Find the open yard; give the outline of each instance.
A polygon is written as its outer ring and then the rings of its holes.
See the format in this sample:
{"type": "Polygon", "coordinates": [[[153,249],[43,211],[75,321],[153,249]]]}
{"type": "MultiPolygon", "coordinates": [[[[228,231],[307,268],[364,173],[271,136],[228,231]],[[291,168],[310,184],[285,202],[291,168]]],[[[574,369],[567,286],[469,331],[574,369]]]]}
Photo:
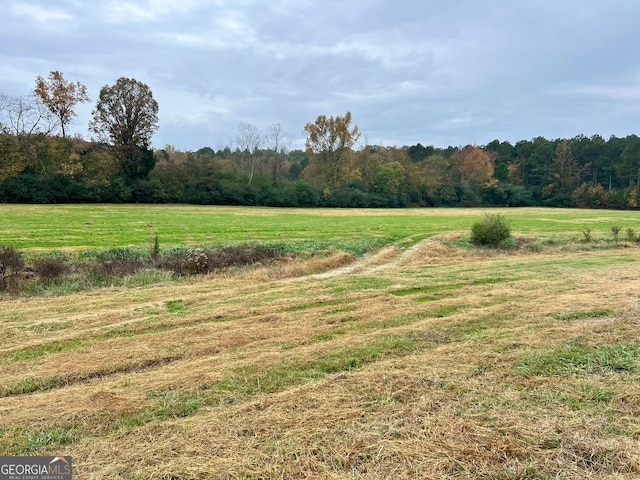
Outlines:
{"type": "Polygon", "coordinates": [[[149,239],[158,236],[162,248],[246,242],[288,243],[301,252],[318,243],[323,255],[301,255],[278,262],[177,279],[136,288],[108,287],[60,295],[0,295],[0,455],[72,455],[77,479],[238,479],[261,478],[386,479],[636,479],[640,477],[640,249],[634,235],[640,231],[640,213],[628,212],[546,209],[495,209],[509,219],[520,248],[505,251],[476,249],[464,242],[473,223],[489,210],[439,209],[373,210],[287,210],[252,208],[167,206],[34,206],[0,205],[0,244],[17,246],[27,255],[111,248],[149,248],[149,239]],[[621,227],[618,241],[611,235],[613,226],[621,227]]]}

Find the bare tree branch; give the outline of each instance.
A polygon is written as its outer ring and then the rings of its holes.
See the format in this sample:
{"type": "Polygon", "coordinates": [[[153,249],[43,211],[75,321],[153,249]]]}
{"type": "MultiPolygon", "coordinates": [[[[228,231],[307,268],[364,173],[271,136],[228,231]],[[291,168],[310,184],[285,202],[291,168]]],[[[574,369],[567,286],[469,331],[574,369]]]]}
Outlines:
{"type": "Polygon", "coordinates": [[[238,123],[238,134],[235,139],[235,143],[238,149],[238,164],[247,178],[247,185],[251,184],[255,173],[255,169],[262,160],[259,151],[263,141],[263,135],[258,126],[245,122],[238,123]]]}

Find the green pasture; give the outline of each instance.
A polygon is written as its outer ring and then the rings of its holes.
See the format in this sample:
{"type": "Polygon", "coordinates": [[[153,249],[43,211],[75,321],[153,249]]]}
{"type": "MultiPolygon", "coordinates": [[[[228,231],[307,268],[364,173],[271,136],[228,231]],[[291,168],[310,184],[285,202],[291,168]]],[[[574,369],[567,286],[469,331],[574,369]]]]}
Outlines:
{"type": "Polygon", "coordinates": [[[410,243],[434,234],[467,231],[474,222],[486,213],[503,213],[510,222],[515,236],[534,234],[539,237],[552,238],[556,235],[581,239],[585,230],[590,230],[593,239],[612,238],[611,228],[619,225],[621,238],[625,236],[628,228],[640,234],[640,213],[627,211],[529,208],[472,209],[300,209],[248,207],[170,205],[18,205],[0,205],[0,245],[11,245],[17,248],[38,250],[145,247],[157,236],[162,247],[197,245],[218,245],[247,242],[356,242],[366,239],[383,242],[407,239],[410,243]]]}

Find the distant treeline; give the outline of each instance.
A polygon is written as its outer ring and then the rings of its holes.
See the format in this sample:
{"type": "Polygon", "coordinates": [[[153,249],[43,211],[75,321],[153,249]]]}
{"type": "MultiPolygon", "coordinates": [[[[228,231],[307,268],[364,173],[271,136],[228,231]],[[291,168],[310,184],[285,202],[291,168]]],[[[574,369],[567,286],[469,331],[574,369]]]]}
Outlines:
{"type": "Polygon", "coordinates": [[[103,202],[176,203],[304,207],[515,206],[538,206],[631,209],[638,209],[640,182],[640,138],[634,134],[624,138],[611,137],[607,140],[598,135],[552,140],[541,137],[512,144],[496,140],[484,146],[438,148],[419,144],[406,147],[367,146],[342,149],[339,156],[308,147],[307,151],[252,147],[214,150],[208,147],[195,151],[181,151],[170,146],[155,151],[141,147],[123,154],[123,147],[42,133],[23,135],[2,132],[0,136],[0,202],[24,203],[103,202]]]}
{"type": "Polygon", "coordinates": [[[600,135],[551,140],[541,137],[512,144],[496,140],[484,146],[436,148],[419,144],[407,147],[360,146],[361,130],[353,124],[351,112],[337,117],[321,115],[304,126],[306,151],[287,149],[281,124],[273,124],[264,132],[255,125],[240,121],[233,149],[229,147],[216,151],[208,147],[186,153],[170,146],[153,151],[148,147],[158,126],[158,106],[148,85],[133,78],[120,77],[114,84],[101,87],[88,128],[97,140],[91,141],[65,136],[78,104],[90,101],[85,85],[65,79],[61,71],[52,71],[46,79],[38,75],[32,95],[12,96],[0,92],[0,202],[41,203],[95,202],[120,203],[180,203],[309,207],[506,206],[539,206],[637,209],[640,186],[640,139],[635,135],[605,140],[600,135]]]}

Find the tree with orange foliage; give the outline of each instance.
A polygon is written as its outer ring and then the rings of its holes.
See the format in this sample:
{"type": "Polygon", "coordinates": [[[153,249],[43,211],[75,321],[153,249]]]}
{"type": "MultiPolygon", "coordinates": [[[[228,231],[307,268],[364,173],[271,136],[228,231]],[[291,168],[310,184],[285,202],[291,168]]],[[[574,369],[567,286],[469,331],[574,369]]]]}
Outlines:
{"type": "Polygon", "coordinates": [[[51,71],[47,80],[40,76],[37,77],[34,93],[57,119],[60,123],[62,137],[65,138],[66,134],[65,128],[76,115],[74,109],[76,104],[90,101],[87,91],[87,87],[79,82],[72,82],[65,80],[62,73],[58,71],[51,71]]]}
{"type": "Polygon", "coordinates": [[[497,180],[494,177],[494,167],[492,159],[489,153],[476,146],[469,145],[452,155],[452,160],[458,164],[458,168],[463,180],[470,182],[475,182],[484,188],[488,188],[496,184],[497,180]]]}

